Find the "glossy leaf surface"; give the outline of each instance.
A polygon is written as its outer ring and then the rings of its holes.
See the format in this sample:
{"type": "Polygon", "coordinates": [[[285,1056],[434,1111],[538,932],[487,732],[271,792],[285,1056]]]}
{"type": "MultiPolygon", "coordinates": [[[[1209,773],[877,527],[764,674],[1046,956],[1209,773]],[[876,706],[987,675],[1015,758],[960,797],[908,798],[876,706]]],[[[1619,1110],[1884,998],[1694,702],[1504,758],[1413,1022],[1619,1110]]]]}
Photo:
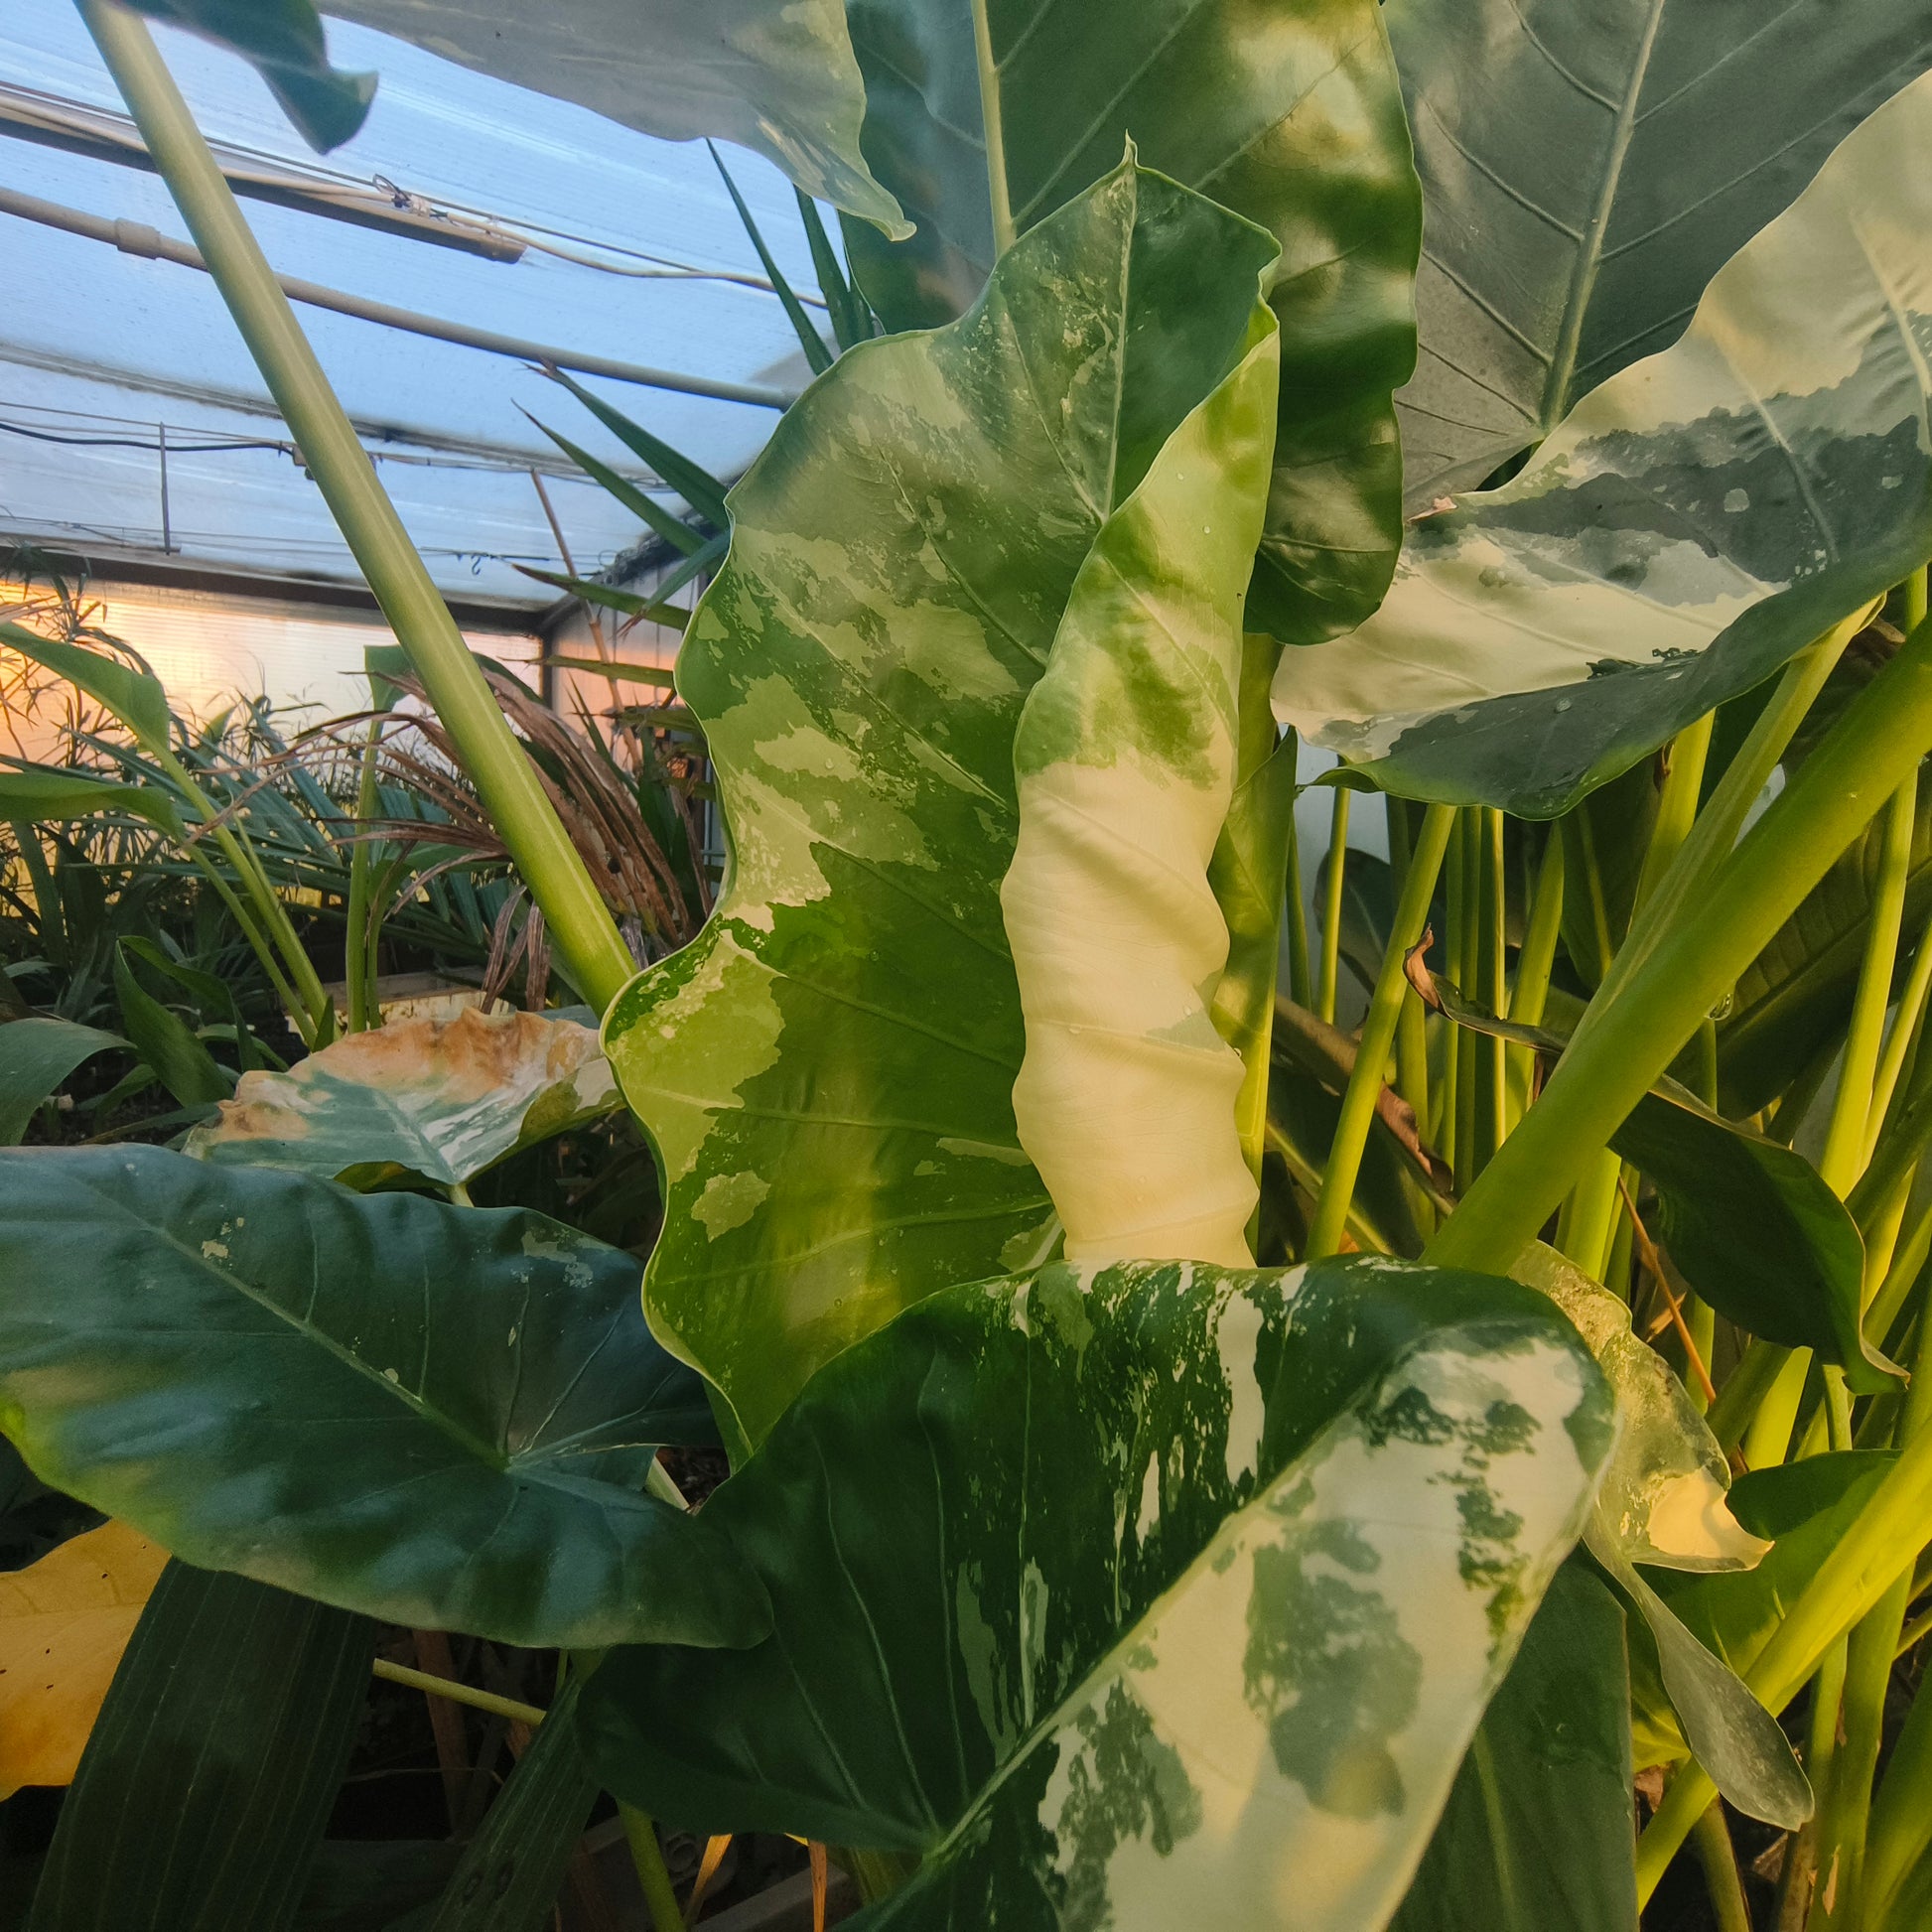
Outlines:
{"type": "Polygon", "coordinates": [[[870,172],[859,151],[866,96],[846,25],[844,0],[554,0],[548,5],[506,9],[495,0],[323,0],[327,11],[417,43],[501,78],[591,108],[621,124],[667,139],[725,138],[765,155],[807,192],[898,234],[907,230],[899,206],[870,172]]]}
{"type": "Polygon", "coordinates": [[[1074,585],[1046,668],[1026,702],[1014,746],[1021,829],[1000,897],[1025,1018],[1026,1054],[1012,1095],[1021,1142],[1050,1189],[1071,1261],[1184,1259],[1244,1267],[1254,1261],[1244,1233],[1257,1196],[1236,1126],[1245,1060],[1217,1030],[1208,1002],[1229,957],[1229,930],[1208,877],[1234,797],[1239,767],[1243,655],[1242,601],[1262,521],[1274,429],[1278,329],[1273,316],[1257,303],[1247,354],[1172,435],[1134,490],[1104,525],[1074,585]]]}
{"type": "Polygon", "coordinates": [[[1630,1932],[1639,1916],[1630,1849],[1634,1832],[1624,1616],[1615,1598],[1588,1571],[1572,1562],[1558,1572],[1470,1744],[1420,1869],[1390,1927],[1392,1932],[1630,1932]]]}
{"type": "Polygon", "coordinates": [[[367,1691],[376,1631],[369,1619],[246,1580],[172,1563],[153,1591],[108,1695],[60,1819],[27,1922],[27,1932],[180,1932],[185,1926],[286,1932],[345,1772],[367,1691]]]}
{"type": "Polygon", "coordinates": [[[1409,107],[1428,214],[1417,296],[1422,348],[1416,377],[1398,399],[1412,503],[1477,486],[1501,462],[1547,435],[1579,398],[1636,359],[1670,345],[1720,265],[1799,195],[1836,143],[1932,61],[1932,33],[1916,0],[1800,0],[1771,9],[1743,0],[1390,0],[1385,11],[1409,107]]]}
{"type": "Polygon", "coordinates": [[[518,1150],[614,1110],[622,1104],[593,1029],[572,1021],[506,1010],[490,1016],[472,1008],[450,1021],[411,1019],[339,1039],[285,1073],[254,1071],[243,1076],[215,1119],[191,1131],[184,1152],[213,1164],[280,1168],[363,1186],[404,1173],[441,1185],[462,1184],[518,1150]]]}
{"type": "Polygon", "coordinates": [[[819,1374],[749,1464],[705,1506],[765,1576],[779,1634],[722,1671],[693,1650],[631,1649],[613,1655],[587,1689],[584,1726],[603,1776],[648,1811],[709,1831],[759,1827],[927,1854],[916,1878],[859,1924],[1249,1928],[1292,1920],[1311,1932],[1381,1923],[1405,1889],[1479,1715],[1579,1526],[1613,1433],[1608,1392],[1574,1332],[1542,1297],[1490,1279],[1358,1259],[1275,1274],[1147,1263],[966,1286],[931,1298],[819,1374]]]}
{"type": "Polygon", "coordinates": [[[627,1099],[655,1140],[666,1178],[665,1227],[648,1269],[645,1300],[655,1331],[721,1388],[746,1444],[756,1443],[817,1366],[930,1290],[1038,1263],[1059,1234],[1044,1187],[1018,1142],[1011,1095],[1024,1047],[1020,1002],[998,895],[1019,835],[1013,737],[1087,558],[1111,513],[1151,472],[1169,438],[1246,353],[1268,237],[1158,176],[1126,167],[1022,238],[971,315],[940,331],[864,343],[843,356],[784,419],[733,497],[733,550],[686,633],[678,690],[705,726],[731,840],[731,870],[713,917],[694,943],[631,983],[606,1018],[605,1043],[627,1099]]]}
{"type": "Polygon", "coordinates": [[[1514,481],[1415,526],[1383,609],[1350,638],[1286,657],[1275,688],[1282,717],[1404,796],[1502,806],[1522,816],[1548,816],[1628,766],[1715,705],[1760,681],[1797,650],[1898,582],[1932,551],[1932,451],[1923,432],[1932,382],[1932,266],[1922,241],[1932,222],[1932,75],[1900,91],[1845,140],[1797,202],[1718,271],[1680,343],[1613,377],[1575,406],[1514,481]]]}
{"type": "Polygon", "coordinates": [[[694,1378],[651,1341],[637,1310],[634,1261],[530,1211],[471,1211],[410,1194],[356,1195],[327,1182],[265,1170],[217,1169],[157,1150],[133,1146],[0,1156],[0,1269],[17,1287],[0,1308],[0,1421],[41,1478],[136,1526],[179,1556],[417,1627],[466,1630],[516,1643],[585,1645],[649,1636],[708,1643],[754,1641],[766,1626],[760,1593],[720,1535],[659,1501],[596,1476],[601,1452],[697,1435],[706,1421],[694,1378]]]}
{"type": "MultiPolygon", "coordinates": [[[[1114,167],[1130,138],[1141,160],[1270,229],[1284,250],[1271,301],[1283,325],[1280,429],[1267,526],[1249,607],[1254,625],[1297,644],[1334,635],[1360,621],[1385,590],[1399,539],[1400,461],[1390,396],[1415,363],[1412,281],[1419,242],[1420,203],[1393,65],[1374,0],[1309,0],[1258,8],[1241,0],[1018,0],[988,8],[1008,196],[1017,232],[1024,232],[1114,167]]],[[[889,328],[931,326],[961,314],[978,294],[993,258],[993,228],[972,11],[962,0],[848,0],[852,36],[867,85],[866,156],[919,225],[911,240],[894,245],[852,224],[847,238],[861,285],[889,328]]]]}

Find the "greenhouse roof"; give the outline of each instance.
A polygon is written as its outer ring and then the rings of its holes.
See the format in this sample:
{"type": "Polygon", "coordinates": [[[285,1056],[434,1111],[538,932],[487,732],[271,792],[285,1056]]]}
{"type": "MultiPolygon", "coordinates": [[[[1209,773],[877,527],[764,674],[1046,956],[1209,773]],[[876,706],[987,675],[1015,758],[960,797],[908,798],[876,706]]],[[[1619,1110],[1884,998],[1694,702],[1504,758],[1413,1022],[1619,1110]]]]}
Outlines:
{"type": "MultiPolygon", "coordinates": [[[[248,218],[279,273],[403,310],[570,353],[781,395],[799,388],[808,371],[705,145],[656,139],[339,19],[330,46],[339,65],[380,72],[375,105],[359,134],[324,159],[311,152],[243,61],[176,31],[157,29],[167,59],[230,176],[254,176],[248,218]],[[348,204],[352,220],[309,210],[316,203],[348,204]]],[[[0,234],[5,236],[8,298],[0,325],[0,538],[38,540],[101,559],[173,557],[207,568],[345,581],[358,575],[208,277],[197,269],[135,251],[152,246],[139,223],[179,242],[187,232],[158,178],[109,155],[139,143],[70,0],[12,0],[0,24],[0,234]],[[53,225],[34,205],[122,226],[120,246],[53,225]]],[[[605,566],[638,537],[637,520],[575,471],[523,412],[540,418],[643,484],[656,480],[530,361],[305,306],[297,311],[439,584],[465,596],[550,601],[514,564],[562,567],[531,469],[538,470],[578,570],[605,566]]],[[[590,385],[716,475],[737,475],[777,420],[771,407],[598,377],[590,385]]],[[[802,292],[814,281],[792,188],[766,160],[735,147],[722,152],[783,271],[802,292]]]]}

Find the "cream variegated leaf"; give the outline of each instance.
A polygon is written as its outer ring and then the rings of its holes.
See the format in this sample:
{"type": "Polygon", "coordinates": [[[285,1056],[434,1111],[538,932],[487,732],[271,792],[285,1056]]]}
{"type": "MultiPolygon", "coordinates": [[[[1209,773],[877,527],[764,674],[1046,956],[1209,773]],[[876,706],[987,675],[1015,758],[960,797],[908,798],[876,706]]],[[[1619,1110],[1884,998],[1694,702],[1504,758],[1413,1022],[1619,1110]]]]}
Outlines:
{"type": "Polygon", "coordinates": [[[771,1829],[922,1854],[917,1875],[860,1921],[870,1929],[998,1926],[1003,1931],[1374,1932],[1399,1904],[1482,1712],[1583,1521],[1614,1433],[1609,1390],[1575,1332],[1546,1299],[1507,1281],[1356,1258],[1268,1273],[1174,1263],[1049,1270],[937,1294],[822,1371],[706,1512],[764,1577],[782,1636],[718,1669],[696,1651],[649,1648],[614,1654],[588,1687],[582,1718],[595,1763],[613,1790],[674,1823],[707,1831],[771,1829]]]}
{"type": "Polygon", "coordinates": [[[1228,956],[1228,930],[1207,876],[1236,788],[1244,591],[1265,508],[1273,436],[1279,329],[1271,312],[1257,307],[1251,348],[1238,367],[1174,432],[1143,483],[1105,525],[1075,584],[1045,671],[1028,699],[1015,742],[1021,829],[1001,897],[1027,1028],[1027,1049],[1013,1097],[1021,1142],[1048,1184],[1072,1261],[1185,1259],[1239,1267],[1252,1261],[1244,1231],[1257,1195],[1235,1126],[1244,1062],[1216,1030],[1208,1004],[1228,956]]]}
{"type": "Polygon", "coordinates": [[[489,1016],[471,1008],[451,1020],[404,1020],[339,1039],[286,1072],[255,1070],[242,1074],[233,1099],[219,1103],[217,1116],[190,1132],[184,1151],[216,1164],[279,1168],[365,1186],[406,1173],[446,1186],[462,1185],[515,1151],[621,1108],[621,1100],[594,1030],[570,1020],[507,1010],[489,1016]]]}
{"type": "Polygon", "coordinates": [[[1796,651],[1896,584],[1932,552],[1932,75],[1897,92],[1841,143],[1803,194],[1717,272],[1681,341],[1613,376],[1574,406],[1515,480],[1416,524],[1383,609],[1349,638],[1286,654],[1275,685],[1278,714],[1399,794],[1549,816],[1655,749],[1714,705],[1758,683],[1796,651]]]}
{"type": "Polygon", "coordinates": [[[946,328],[859,345],[813,386],[734,492],[732,552],[692,621],[678,667],[680,693],[704,723],[730,836],[731,869],[713,916],[696,941],[625,989],[606,1019],[605,1040],[627,1099],[654,1139],[665,1171],[666,1220],[645,1281],[645,1305],[658,1335],[717,1385],[737,1450],[754,1446],[818,1367],[931,1290],[1040,1263],[1059,1240],[1054,1206],[1016,1131],[1013,1095],[1026,1035],[999,893],[1019,836],[1014,734],[1096,547],[1118,524],[1125,564],[1177,578],[1188,564],[1146,545],[1202,543],[1191,505],[1224,503],[1222,472],[1260,433],[1239,412],[1266,384],[1252,328],[1275,244],[1258,229],[1131,161],[1033,229],[1006,254],[973,311],[946,328]],[[1183,488],[1168,448],[1179,436],[1190,452],[1183,488]],[[1205,429],[1237,438],[1231,453],[1201,441],[1205,429]]]}

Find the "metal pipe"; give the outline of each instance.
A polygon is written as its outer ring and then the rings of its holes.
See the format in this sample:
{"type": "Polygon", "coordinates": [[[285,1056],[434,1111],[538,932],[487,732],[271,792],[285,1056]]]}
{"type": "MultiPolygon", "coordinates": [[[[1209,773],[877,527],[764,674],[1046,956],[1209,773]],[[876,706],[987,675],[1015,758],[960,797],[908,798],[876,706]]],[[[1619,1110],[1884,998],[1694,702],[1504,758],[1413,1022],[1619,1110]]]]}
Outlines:
{"type": "MultiPolygon", "coordinates": [[[[796,392],[726,382],[572,351],[425,315],[296,278],[275,275],[275,281],[289,300],[397,330],[523,361],[654,388],[782,411],[797,399],[796,392]]],[[[0,212],[111,245],[125,253],[209,272],[201,251],[144,223],[99,216],[0,187],[0,212]]]]}

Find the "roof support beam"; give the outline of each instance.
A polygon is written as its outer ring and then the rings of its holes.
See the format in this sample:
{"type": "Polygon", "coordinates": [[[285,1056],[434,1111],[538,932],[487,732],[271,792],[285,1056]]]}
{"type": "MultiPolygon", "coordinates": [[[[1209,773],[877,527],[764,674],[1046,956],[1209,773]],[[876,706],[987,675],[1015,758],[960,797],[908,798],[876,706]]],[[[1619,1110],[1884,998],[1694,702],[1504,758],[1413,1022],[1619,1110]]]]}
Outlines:
{"type": "MultiPolygon", "coordinates": [[[[796,393],[763,386],[726,382],[574,351],[432,317],[296,278],[274,277],[288,300],[412,334],[523,361],[653,388],[782,411],[796,400],[796,393]]],[[[99,216],[0,187],[0,212],[111,245],[123,252],[209,272],[201,252],[190,244],[164,235],[148,224],[99,216]]]]}

